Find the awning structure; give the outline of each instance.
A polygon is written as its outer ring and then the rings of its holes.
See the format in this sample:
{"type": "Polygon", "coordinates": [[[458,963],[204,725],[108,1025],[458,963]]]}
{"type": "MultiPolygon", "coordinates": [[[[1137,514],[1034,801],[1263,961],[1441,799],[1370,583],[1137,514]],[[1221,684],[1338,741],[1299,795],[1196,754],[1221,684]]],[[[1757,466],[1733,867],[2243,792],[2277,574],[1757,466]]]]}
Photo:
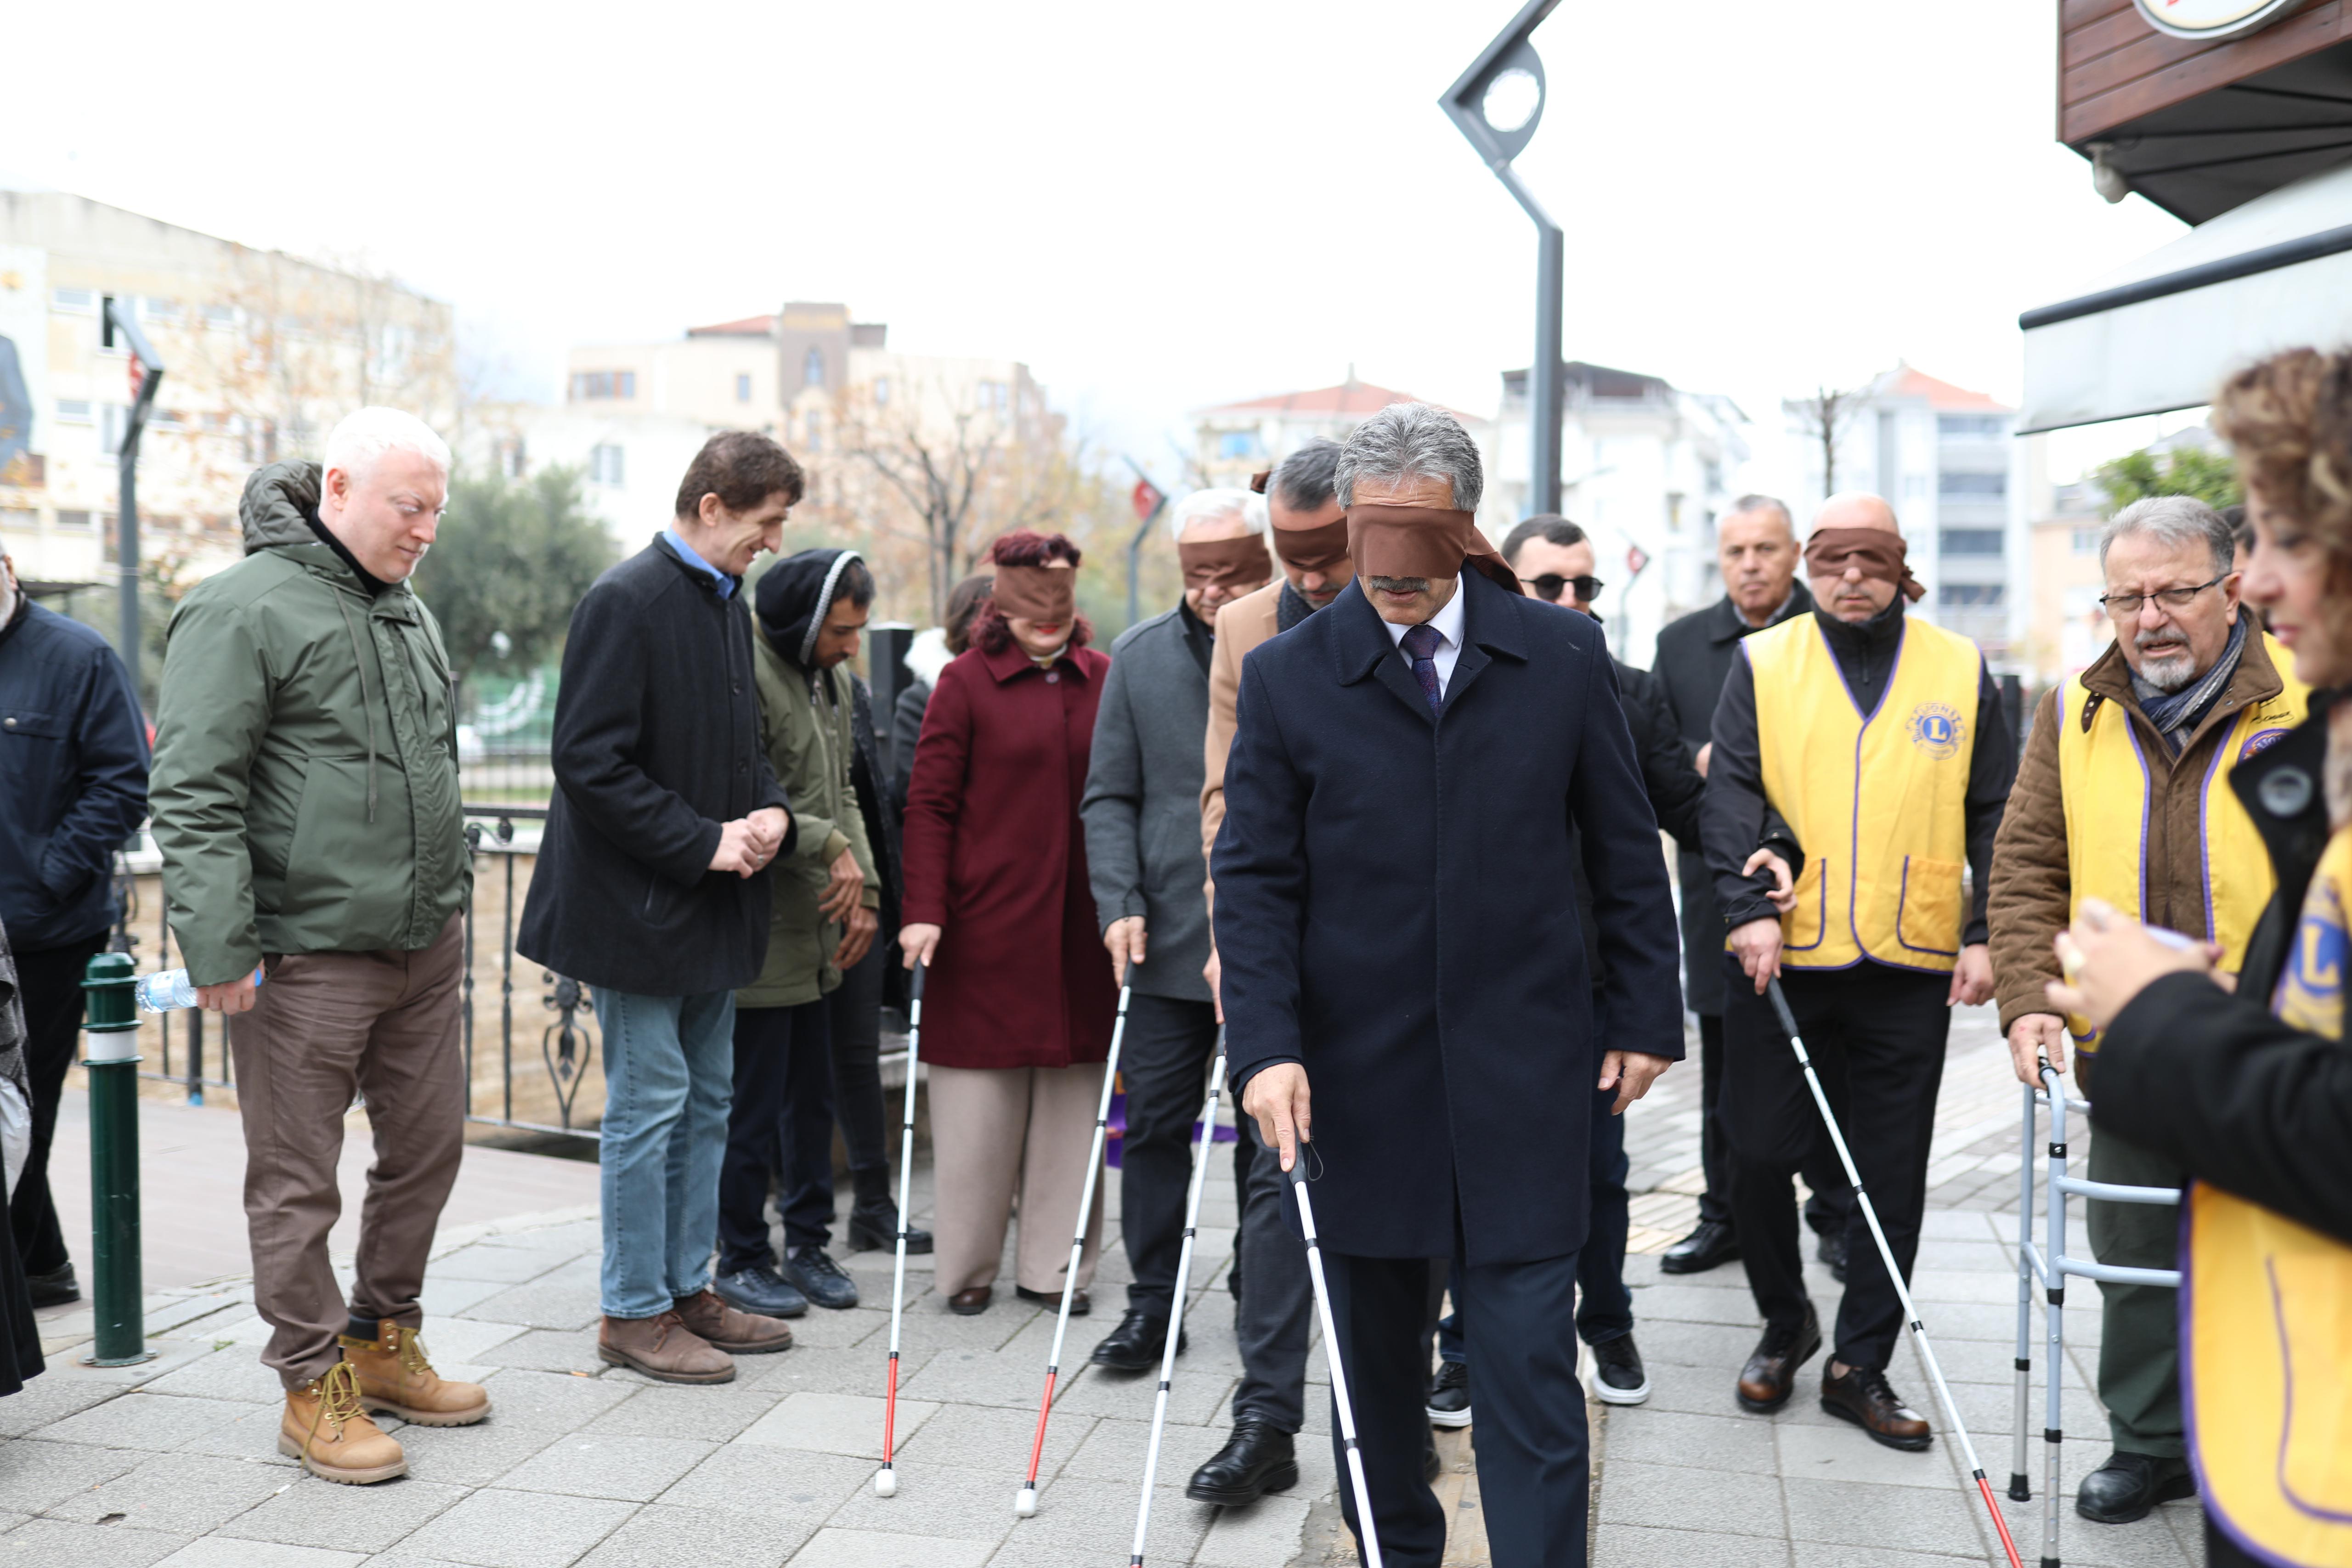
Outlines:
{"type": "Polygon", "coordinates": [[[2305,177],[2238,206],[2104,278],[2080,297],[2028,311],[2019,319],[2025,337],[2023,434],[2204,405],[2230,371],[2276,350],[2303,344],[2336,349],[2352,344],[2352,163],[2305,177]]]}

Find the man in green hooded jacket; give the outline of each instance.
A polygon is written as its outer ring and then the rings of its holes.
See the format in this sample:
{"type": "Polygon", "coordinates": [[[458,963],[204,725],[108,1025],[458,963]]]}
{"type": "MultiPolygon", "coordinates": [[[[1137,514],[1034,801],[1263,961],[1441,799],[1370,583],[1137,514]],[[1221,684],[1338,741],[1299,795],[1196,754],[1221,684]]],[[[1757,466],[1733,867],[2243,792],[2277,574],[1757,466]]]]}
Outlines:
{"type": "Polygon", "coordinates": [[[438,1379],[415,1340],[427,1256],[461,1156],[466,1091],[459,1044],[461,916],[472,882],[461,822],[450,668],[436,623],[405,581],[432,542],[447,494],[448,449],[429,428],[399,410],[366,408],[335,427],[321,463],[275,464],[250,477],[241,507],[247,559],[192,589],[174,612],[168,632],[151,798],[169,917],[203,1008],[226,1014],[248,1152],[245,1189],[257,1311],[274,1330],[263,1357],[288,1389],[278,1448],[324,1479],[365,1483],[406,1473],[402,1447],[367,1416],[385,1409],[415,1425],[466,1426],[489,1410],[481,1387],[438,1379]],[[346,1304],[328,1257],[345,1112],[362,1094],[374,1142],[352,1297],[346,1304]]]}

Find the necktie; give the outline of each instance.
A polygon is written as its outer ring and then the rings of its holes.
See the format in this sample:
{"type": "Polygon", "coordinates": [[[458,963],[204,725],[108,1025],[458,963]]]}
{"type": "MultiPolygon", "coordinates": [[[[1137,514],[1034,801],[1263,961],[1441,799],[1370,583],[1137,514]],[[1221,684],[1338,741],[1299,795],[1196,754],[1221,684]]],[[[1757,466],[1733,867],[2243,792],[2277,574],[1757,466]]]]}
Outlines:
{"type": "Polygon", "coordinates": [[[1443,703],[1443,693],[1433,657],[1441,642],[1441,634],[1431,625],[1423,623],[1410,627],[1402,635],[1402,646],[1412,661],[1412,668],[1423,691],[1433,713],[1440,712],[1443,703]]]}

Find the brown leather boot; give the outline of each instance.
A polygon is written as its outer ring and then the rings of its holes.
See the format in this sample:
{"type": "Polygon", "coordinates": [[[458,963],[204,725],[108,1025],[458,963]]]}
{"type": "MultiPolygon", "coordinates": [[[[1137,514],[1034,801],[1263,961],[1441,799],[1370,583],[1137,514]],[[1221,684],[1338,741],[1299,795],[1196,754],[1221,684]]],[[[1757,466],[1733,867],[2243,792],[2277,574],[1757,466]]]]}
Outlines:
{"type": "Polygon", "coordinates": [[[488,1394],[481,1385],[441,1379],[430,1365],[417,1330],[380,1319],[377,1336],[371,1340],[341,1335],[339,1343],[347,1363],[353,1367],[362,1405],[370,1411],[386,1411],[415,1425],[453,1427],[479,1422],[490,1412],[488,1394]]]}
{"type": "Polygon", "coordinates": [[[324,1375],[289,1392],[278,1440],[279,1452],[297,1458],[305,1469],[325,1480],[341,1484],[367,1485],[404,1475],[408,1469],[400,1443],[376,1427],[362,1407],[354,1370],[349,1362],[338,1363],[324,1375]]]}
{"type": "Polygon", "coordinates": [[[790,1348],[793,1342],[793,1331],[782,1320],[742,1312],[728,1304],[711,1290],[706,1289],[692,1296],[676,1299],[673,1308],[688,1330],[720,1351],[736,1354],[776,1353],[790,1348]]]}
{"type": "Polygon", "coordinates": [[[1824,1411],[1859,1425],[1879,1444],[1905,1451],[1922,1451],[1931,1447],[1931,1425],[1915,1411],[1901,1404],[1881,1369],[1850,1366],[1842,1375],[1825,1367],[1821,1403],[1824,1411]]]}
{"type": "Polygon", "coordinates": [[[673,1310],[647,1319],[603,1318],[598,1348],[600,1358],[610,1364],[628,1367],[658,1381],[685,1384],[715,1384],[731,1381],[737,1374],[732,1358],[686,1327],[679,1312],[673,1310]]]}

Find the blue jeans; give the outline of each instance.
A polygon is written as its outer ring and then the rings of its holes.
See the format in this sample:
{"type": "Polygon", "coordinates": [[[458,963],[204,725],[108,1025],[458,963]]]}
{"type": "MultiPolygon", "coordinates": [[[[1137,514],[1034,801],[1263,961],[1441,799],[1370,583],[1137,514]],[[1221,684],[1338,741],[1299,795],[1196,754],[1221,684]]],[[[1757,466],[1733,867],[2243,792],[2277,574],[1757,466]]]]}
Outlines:
{"type": "MultiPolygon", "coordinates": [[[[1579,1298],[1574,1326],[1586,1344],[1597,1345],[1632,1333],[1633,1326],[1630,1292],[1623,1281],[1623,1262],[1629,1234],[1629,1197],[1625,1184],[1630,1166],[1625,1150],[1623,1116],[1610,1113],[1617,1093],[1613,1089],[1594,1093],[1589,1139],[1590,1228],[1586,1243],[1576,1258],[1575,1273],[1579,1298]]],[[[1460,1320],[1465,1288],[1459,1263],[1449,1273],[1448,1289],[1455,1310],[1438,1321],[1439,1353],[1443,1360],[1458,1363],[1465,1360],[1460,1320]]]]}
{"type": "Polygon", "coordinates": [[[634,994],[596,988],[593,996],[604,1042],[606,1101],[600,1149],[603,1261],[600,1280],[601,1311],[609,1317],[643,1320],[670,1310],[675,1299],[693,1295],[708,1286],[718,1224],[718,1189],[732,1090],[734,994],[725,991],[682,997],[634,994]]]}

